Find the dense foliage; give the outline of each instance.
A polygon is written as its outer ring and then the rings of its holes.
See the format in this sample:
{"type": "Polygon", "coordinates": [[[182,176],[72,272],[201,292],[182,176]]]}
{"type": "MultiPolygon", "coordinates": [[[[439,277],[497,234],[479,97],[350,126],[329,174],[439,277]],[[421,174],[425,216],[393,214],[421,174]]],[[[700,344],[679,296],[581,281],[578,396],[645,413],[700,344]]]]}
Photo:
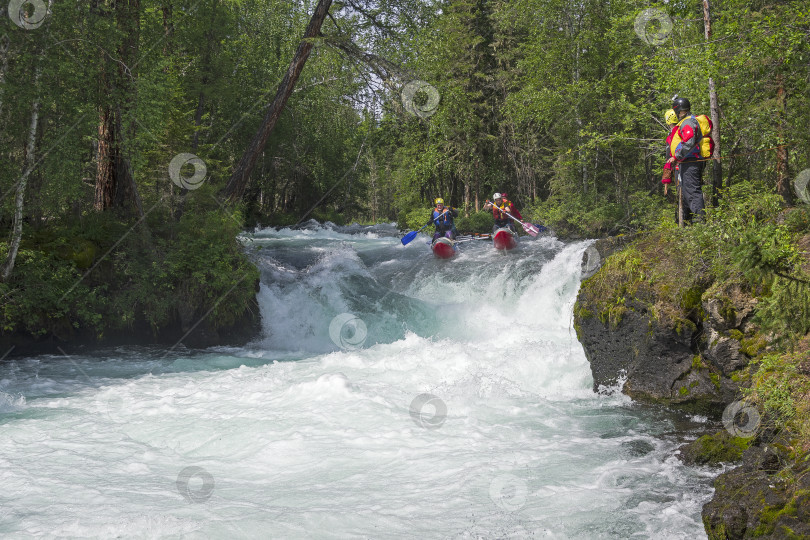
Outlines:
{"type": "MultiPolygon", "coordinates": [[[[672,2],[654,6],[632,0],[567,2],[555,0],[344,0],[333,3],[300,79],[253,171],[236,215],[221,197],[224,184],[255,133],[299,43],[317,1],[247,0],[102,0],[82,4],[27,2],[18,14],[4,12],[0,52],[0,225],[9,234],[0,240],[0,263],[16,262],[3,284],[4,330],[53,331],[56,319],[103,331],[115,311],[116,324],[139,318],[158,328],[182,309],[167,291],[188,289],[194,304],[204,311],[235,286],[227,277],[245,263],[231,234],[246,224],[292,224],[309,217],[338,221],[399,221],[404,227],[420,223],[435,195],[462,209],[461,228],[485,229],[488,216],[478,211],[493,191],[507,192],[527,217],[554,225],[558,233],[588,235],[641,230],[672,219],[673,199],[663,197],[659,180],[666,130],[661,118],[674,93],[691,98],[695,112],[709,112],[709,79],[717,88],[720,118],[714,133],[723,155],[721,183],[728,198],[742,181],[757,182],[764,195],[779,193],[767,214],[792,197],[791,180],[808,165],[810,106],[810,10],[796,0],[776,4],[722,0],[711,5],[711,35],[706,38],[703,2],[672,2]],[[180,243],[176,239],[192,228],[199,233],[180,243]]],[[[751,262],[745,277],[774,275],[774,299],[794,295],[795,282],[783,275],[795,261],[781,228],[757,227],[728,257],[751,262]]],[[[215,309],[240,310],[235,295],[215,309]]],[[[236,287],[249,292],[254,284],[245,282],[236,287]]]]}

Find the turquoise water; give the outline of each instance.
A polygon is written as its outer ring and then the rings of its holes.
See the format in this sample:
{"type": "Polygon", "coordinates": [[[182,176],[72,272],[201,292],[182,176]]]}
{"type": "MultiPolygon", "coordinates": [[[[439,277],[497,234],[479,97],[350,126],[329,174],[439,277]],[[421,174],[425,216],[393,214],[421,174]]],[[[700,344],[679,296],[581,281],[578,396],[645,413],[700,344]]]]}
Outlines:
{"type": "Polygon", "coordinates": [[[565,245],[553,238],[525,239],[519,249],[504,256],[485,242],[466,243],[453,261],[435,260],[422,236],[403,248],[393,226],[258,231],[243,238],[261,273],[262,336],[244,347],[199,351],[145,347],[5,360],[0,378],[0,534],[11,537],[328,538],[703,538],[700,509],[710,496],[713,471],[682,466],[674,455],[683,433],[700,426],[702,420],[637,405],[610,388],[594,394],[589,367],[573,330],[571,313],[580,279],[580,260],[587,243],[565,245]]]}

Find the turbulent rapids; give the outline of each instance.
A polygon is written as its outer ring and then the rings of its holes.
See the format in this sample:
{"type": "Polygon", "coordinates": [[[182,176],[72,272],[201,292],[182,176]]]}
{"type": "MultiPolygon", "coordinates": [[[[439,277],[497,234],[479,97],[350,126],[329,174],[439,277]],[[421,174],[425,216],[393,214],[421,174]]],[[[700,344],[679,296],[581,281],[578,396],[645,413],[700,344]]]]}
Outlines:
{"type": "Polygon", "coordinates": [[[0,535],[13,537],[382,538],[705,538],[699,510],[710,496],[712,471],[683,467],[673,455],[681,434],[702,420],[637,406],[610,389],[595,395],[589,368],[572,326],[572,308],[579,285],[581,256],[588,243],[567,245],[551,237],[525,238],[511,252],[496,251],[490,242],[467,242],[451,260],[436,259],[423,235],[404,247],[394,226],[311,227],[300,230],[262,230],[243,236],[244,244],[261,271],[262,335],[245,347],[169,351],[145,347],[101,351],[91,355],[53,356],[6,360],[0,372],[0,535]]]}

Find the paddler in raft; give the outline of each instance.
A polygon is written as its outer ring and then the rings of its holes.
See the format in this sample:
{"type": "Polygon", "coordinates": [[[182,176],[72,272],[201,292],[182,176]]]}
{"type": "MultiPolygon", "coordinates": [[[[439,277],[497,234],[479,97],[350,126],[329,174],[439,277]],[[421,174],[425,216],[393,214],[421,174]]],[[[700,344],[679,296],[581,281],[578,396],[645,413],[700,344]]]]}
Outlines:
{"type": "Polygon", "coordinates": [[[492,210],[494,220],[493,233],[502,228],[509,228],[513,233],[517,234],[511,218],[506,214],[507,212],[517,219],[523,219],[512,202],[507,199],[505,194],[495,192],[493,196],[494,203],[487,201],[483,208],[485,210],[492,210]]]}
{"type": "Polygon", "coordinates": [[[457,233],[454,222],[454,218],[458,216],[458,211],[451,207],[445,206],[442,198],[436,198],[434,202],[435,206],[427,223],[434,223],[435,227],[435,231],[432,240],[434,241],[443,236],[453,240],[455,239],[457,233]]]}

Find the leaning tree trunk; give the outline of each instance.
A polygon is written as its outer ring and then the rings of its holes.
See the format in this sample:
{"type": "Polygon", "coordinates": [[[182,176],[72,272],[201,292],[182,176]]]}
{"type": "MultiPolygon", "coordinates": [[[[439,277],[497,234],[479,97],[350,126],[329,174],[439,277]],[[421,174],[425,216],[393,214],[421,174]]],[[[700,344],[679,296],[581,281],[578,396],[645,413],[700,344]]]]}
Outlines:
{"type": "Polygon", "coordinates": [[[268,138],[285,106],[304,67],[313,46],[313,39],[320,33],[320,29],[333,0],[319,0],[302,40],[286,73],[278,88],[276,95],[259,129],[235,168],[225,188],[225,195],[234,201],[241,199],[248,185],[249,177],[261,152],[264,148],[268,138]]]}
{"type": "MultiPolygon", "coordinates": [[[[712,156],[713,163],[712,174],[712,204],[716,206],[719,192],[722,187],[722,164],[720,156],[721,141],[720,136],[719,111],[718,99],[713,78],[709,76],[708,81],[710,104],[710,115],[713,126],[711,135],[715,143],[714,150],[712,156]]],[[[711,39],[711,21],[709,0],[703,0],[704,20],[704,30],[705,40],[708,44],[711,39]]],[[[710,57],[714,62],[714,53],[710,57]]]]}
{"type": "MultiPolygon", "coordinates": [[[[37,97],[33,104],[26,153],[26,164],[16,188],[12,238],[7,257],[0,272],[0,280],[7,281],[13,271],[22,236],[23,210],[24,196],[28,179],[36,165],[35,153],[36,149],[36,137],[38,125],[40,101],[37,97]]],[[[35,88],[41,73],[41,69],[37,68],[35,76],[35,88]]]]}

